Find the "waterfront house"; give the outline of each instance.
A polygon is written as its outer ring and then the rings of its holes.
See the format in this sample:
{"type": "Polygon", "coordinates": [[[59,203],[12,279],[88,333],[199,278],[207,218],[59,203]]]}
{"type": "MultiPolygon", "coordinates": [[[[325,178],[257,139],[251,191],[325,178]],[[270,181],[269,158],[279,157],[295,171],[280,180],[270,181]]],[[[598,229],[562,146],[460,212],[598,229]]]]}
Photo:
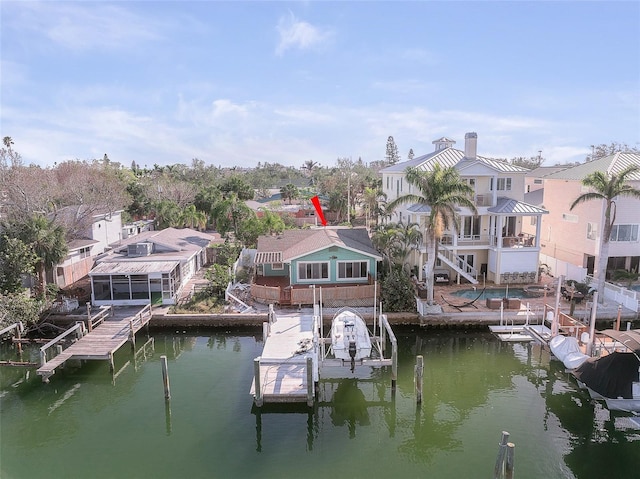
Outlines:
{"type": "Polygon", "coordinates": [[[182,229],[168,228],[163,230],[142,232],[130,238],[122,240],[110,251],[96,258],[96,264],[89,274],[91,282],[91,301],[93,305],[145,305],[150,303],[168,305],[175,304],[181,291],[192,276],[210,261],[207,251],[210,246],[223,242],[219,235],[201,232],[187,228],[182,229]]]}
{"type": "Polygon", "coordinates": [[[94,265],[95,257],[107,251],[112,244],[116,243],[121,239],[122,229],[121,210],[111,211],[94,211],[82,205],[61,208],[54,213],[56,220],[64,225],[74,239],[68,242],[68,252],[66,257],[58,264],[47,270],[47,282],[55,284],[61,288],[69,286],[86,276],[94,265]]]}
{"type": "MultiPolygon", "coordinates": [[[[577,197],[590,190],[582,184],[582,180],[588,175],[596,171],[616,173],[631,165],[640,166],[640,154],[619,152],[593,161],[570,167],[543,177],[543,200],[550,213],[542,219],[541,261],[549,266],[555,275],[564,275],[569,279],[583,281],[587,274],[593,275],[598,263],[596,258],[599,254],[604,213],[604,203],[599,201],[590,201],[577,206],[571,211],[570,206],[577,197]]],[[[615,269],[638,270],[640,263],[640,227],[639,200],[628,197],[622,197],[615,200],[615,223],[610,239],[607,275],[615,269]]],[[[640,174],[636,172],[629,183],[635,188],[640,188],[640,174]]]]}
{"type": "MultiPolygon", "coordinates": [[[[525,283],[537,281],[541,235],[540,218],[548,213],[545,209],[524,202],[525,176],[529,170],[502,160],[488,158],[477,155],[477,133],[466,133],[464,152],[454,148],[455,140],[444,137],[434,141],[435,151],[382,169],[382,186],[388,202],[407,194],[420,194],[406,181],[405,172],[408,166],[430,172],[436,163],[443,167],[455,167],[462,178],[474,191],[473,201],[477,209],[475,216],[468,208],[459,208],[460,229],[445,232],[437,249],[436,267],[439,271],[448,270],[451,276],[476,284],[485,280],[498,284],[511,283],[525,283]],[[527,223],[535,223],[533,234],[524,232],[522,226],[527,223]]],[[[417,223],[424,229],[430,211],[428,207],[407,204],[397,209],[390,217],[390,222],[417,223]]],[[[420,279],[424,280],[424,270],[422,266],[426,263],[426,247],[422,246],[413,252],[410,258],[411,265],[418,267],[420,279]]]]}
{"type": "Polygon", "coordinates": [[[286,230],[280,235],[259,237],[255,261],[256,273],[252,283],[251,292],[253,300],[265,303],[277,303],[283,305],[313,304],[313,295],[320,292],[313,289],[322,287],[324,304],[359,306],[374,304],[377,264],[382,258],[373,245],[366,229],[362,228],[336,227],[286,230]]]}

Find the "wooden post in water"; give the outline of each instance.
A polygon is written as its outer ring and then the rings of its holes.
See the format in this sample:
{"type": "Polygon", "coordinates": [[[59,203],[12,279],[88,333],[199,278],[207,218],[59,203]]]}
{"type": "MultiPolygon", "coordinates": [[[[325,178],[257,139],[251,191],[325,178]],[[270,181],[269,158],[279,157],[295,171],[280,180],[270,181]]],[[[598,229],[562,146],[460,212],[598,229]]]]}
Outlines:
{"type": "Polygon", "coordinates": [[[133,322],[134,321],[130,319],[129,321],[130,333],[130,339],[133,352],[134,350],[135,352],[135,332],[133,322]]]}
{"type": "Polygon", "coordinates": [[[422,354],[417,356],[417,361],[415,369],[415,380],[416,400],[417,404],[421,404],[422,400],[423,376],[423,370],[424,366],[423,362],[423,358],[422,354]]]}
{"type": "Polygon", "coordinates": [[[18,341],[17,342],[17,347],[20,361],[22,361],[22,352],[23,354],[22,348],[22,344],[20,340],[21,339],[21,335],[22,323],[18,322],[16,326],[16,337],[18,341]]]}
{"type": "Polygon", "coordinates": [[[622,307],[620,304],[618,307],[617,314],[616,325],[615,330],[618,331],[620,330],[621,312],[622,307]]]}
{"type": "Polygon", "coordinates": [[[254,359],[254,379],[255,399],[255,403],[257,407],[261,407],[263,402],[261,387],[260,372],[260,357],[254,359]]]}
{"type": "Polygon", "coordinates": [[[113,352],[110,352],[109,355],[109,363],[110,371],[111,373],[115,372],[115,369],[113,352]]]}
{"type": "Polygon", "coordinates": [[[499,450],[494,469],[494,479],[502,479],[504,475],[504,466],[506,455],[507,444],[510,433],[502,430],[502,435],[501,440],[499,444],[499,450]]]}
{"type": "Polygon", "coordinates": [[[307,388],[307,405],[312,408],[314,401],[314,391],[313,368],[313,359],[310,355],[306,359],[306,366],[307,388]]]}
{"type": "Polygon", "coordinates": [[[92,330],[92,325],[91,310],[91,306],[89,302],[86,303],[87,315],[87,327],[89,332],[93,331],[92,330]]]}
{"type": "Polygon", "coordinates": [[[505,479],[514,479],[514,472],[515,466],[514,462],[515,458],[515,445],[509,441],[507,444],[507,449],[505,467],[505,479]]]}
{"type": "Polygon", "coordinates": [[[159,358],[161,359],[164,390],[165,400],[169,400],[171,396],[170,391],[170,387],[168,371],[167,359],[166,355],[163,355],[159,358]]]}

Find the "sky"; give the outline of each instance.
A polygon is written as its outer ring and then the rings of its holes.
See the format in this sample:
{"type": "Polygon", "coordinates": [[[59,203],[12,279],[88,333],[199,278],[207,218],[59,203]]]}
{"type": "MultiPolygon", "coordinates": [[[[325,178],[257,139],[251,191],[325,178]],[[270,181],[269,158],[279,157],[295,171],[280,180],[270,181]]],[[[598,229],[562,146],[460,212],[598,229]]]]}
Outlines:
{"type": "Polygon", "coordinates": [[[191,1],[41,2],[1,0],[0,5],[0,136],[10,136],[25,163],[47,167],[66,160],[91,160],[105,156],[128,167],[134,161],[141,166],[190,164],[194,158],[219,167],[255,167],[266,162],[299,167],[309,160],[331,167],[339,157],[368,162],[384,160],[388,136],[392,136],[403,161],[412,149],[416,157],[434,151],[433,141],[446,135],[463,151],[465,132],[476,132],[478,155],[495,158],[534,157],[541,153],[546,165],[585,160],[593,145],[616,142],[640,149],[640,1],[497,1],[299,1],[191,1]]]}

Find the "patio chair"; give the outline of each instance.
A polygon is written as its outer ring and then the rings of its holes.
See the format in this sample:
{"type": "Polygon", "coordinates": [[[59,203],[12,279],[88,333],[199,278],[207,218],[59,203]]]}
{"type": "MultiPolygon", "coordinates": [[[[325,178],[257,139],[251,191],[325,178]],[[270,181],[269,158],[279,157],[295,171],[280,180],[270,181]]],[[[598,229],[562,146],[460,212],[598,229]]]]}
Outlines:
{"type": "Polygon", "coordinates": [[[511,273],[507,272],[501,274],[501,283],[505,284],[506,283],[510,282],[510,279],[511,273]]]}
{"type": "Polygon", "coordinates": [[[518,283],[520,278],[520,274],[519,272],[515,272],[511,274],[511,283],[518,283]]]}

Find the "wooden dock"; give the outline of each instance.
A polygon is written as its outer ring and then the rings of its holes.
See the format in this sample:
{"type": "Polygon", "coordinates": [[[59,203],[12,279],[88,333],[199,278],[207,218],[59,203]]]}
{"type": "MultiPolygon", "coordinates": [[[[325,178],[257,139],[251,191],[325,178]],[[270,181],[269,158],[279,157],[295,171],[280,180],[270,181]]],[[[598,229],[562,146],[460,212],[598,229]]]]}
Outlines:
{"type": "Polygon", "coordinates": [[[78,323],[64,333],[45,344],[40,350],[42,364],[36,371],[42,378],[47,383],[57,368],[63,366],[68,359],[93,360],[108,360],[113,371],[113,354],[129,340],[135,347],[135,333],[148,323],[151,318],[151,308],[148,304],[145,308],[133,307],[110,308],[101,311],[89,321],[89,332],[85,327],[83,322],[78,323]],[[76,335],[76,341],[64,350],[60,344],[64,338],[73,333],[76,335]],[[51,359],[47,361],[48,351],[55,346],[58,353],[51,359]]]}
{"type": "MultiPolygon", "coordinates": [[[[344,360],[328,358],[331,342],[330,338],[324,338],[318,305],[314,305],[314,314],[297,314],[277,315],[270,309],[269,320],[263,324],[264,347],[262,355],[254,359],[254,377],[250,392],[254,399],[255,404],[259,407],[266,403],[287,403],[306,402],[310,408],[317,399],[317,393],[320,377],[330,370],[339,377],[352,377],[344,371],[352,371],[344,360]]],[[[376,367],[391,366],[392,387],[394,391],[397,377],[397,342],[386,316],[381,315],[379,319],[379,336],[372,335],[372,345],[379,357],[362,359],[357,363],[363,366],[376,367]],[[384,345],[388,339],[391,343],[391,357],[384,359],[384,345]]]]}
{"type": "Polygon", "coordinates": [[[313,315],[279,315],[272,321],[266,322],[264,332],[265,342],[262,355],[254,360],[254,380],[250,391],[259,407],[264,402],[305,402],[313,404],[314,396],[314,384],[317,380],[317,342],[314,348],[315,319],[313,315]]]}

